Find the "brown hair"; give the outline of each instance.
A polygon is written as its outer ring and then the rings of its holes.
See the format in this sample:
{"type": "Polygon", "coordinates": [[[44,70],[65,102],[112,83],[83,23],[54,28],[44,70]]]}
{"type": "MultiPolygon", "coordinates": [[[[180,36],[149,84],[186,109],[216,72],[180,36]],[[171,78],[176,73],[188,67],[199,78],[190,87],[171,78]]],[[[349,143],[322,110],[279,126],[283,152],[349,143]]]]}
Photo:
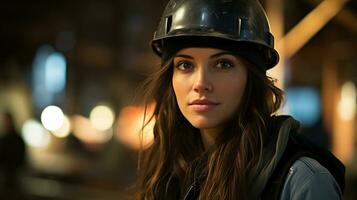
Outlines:
{"type": "Polygon", "coordinates": [[[156,120],[154,128],[154,141],[150,148],[142,152],[139,161],[139,175],[137,185],[136,199],[152,200],[157,199],[179,199],[193,182],[199,183],[200,190],[198,199],[222,199],[226,200],[245,199],[250,195],[249,187],[252,183],[248,178],[249,170],[261,160],[263,148],[269,141],[270,136],[269,125],[269,120],[272,114],[277,111],[283,99],[283,92],[273,84],[273,80],[266,75],[264,70],[259,69],[251,64],[247,64],[248,68],[248,79],[239,111],[231,120],[216,140],[216,147],[206,150],[204,149],[198,129],[194,128],[185,118],[179,110],[171,82],[173,72],[172,59],[169,59],[156,69],[143,85],[145,93],[146,105],[155,100],[156,105],[151,120],[156,120]]]}

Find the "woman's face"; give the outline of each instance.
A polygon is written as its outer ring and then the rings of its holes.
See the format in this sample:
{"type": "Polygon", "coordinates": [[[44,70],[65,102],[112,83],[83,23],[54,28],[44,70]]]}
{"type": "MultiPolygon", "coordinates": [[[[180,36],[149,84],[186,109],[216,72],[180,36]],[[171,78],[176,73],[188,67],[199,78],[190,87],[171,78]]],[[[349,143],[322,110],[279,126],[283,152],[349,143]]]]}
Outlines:
{"type": "Polygon", "coordinates": [[[220,128],[232,117],[239,107],[247,82],[247,67],[243,59],[227,51],[213,48],[186,48],[177,52],[174,57],[173,64],[174,68],[172,82],[178,105],[185,118],[195,127],[201,129],[213,129],[220,128]]]}

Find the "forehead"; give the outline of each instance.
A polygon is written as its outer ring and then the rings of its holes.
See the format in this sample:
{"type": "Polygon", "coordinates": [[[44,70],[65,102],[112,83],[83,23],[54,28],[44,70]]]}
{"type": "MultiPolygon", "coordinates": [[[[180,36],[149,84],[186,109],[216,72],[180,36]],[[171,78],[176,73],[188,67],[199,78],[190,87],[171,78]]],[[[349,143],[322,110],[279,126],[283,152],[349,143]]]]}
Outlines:
{"type": "Polygon", "coordinates": [[[175,56],[180,55],[189,55],[193,57],[200,56],[208,56],[222,53],[226,54],[235,55],[231,52],[226,50],[216,48],[206,47],[190,47],[188,48],[184,48],[178,51],[175,55],[175,56]]]}

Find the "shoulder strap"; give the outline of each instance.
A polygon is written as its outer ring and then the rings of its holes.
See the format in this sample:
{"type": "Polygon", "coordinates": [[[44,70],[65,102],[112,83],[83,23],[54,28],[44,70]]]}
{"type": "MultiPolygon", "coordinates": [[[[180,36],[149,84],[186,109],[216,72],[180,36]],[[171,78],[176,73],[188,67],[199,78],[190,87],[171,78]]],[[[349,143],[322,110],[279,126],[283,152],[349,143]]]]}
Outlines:
{"type": "Polygon", "coordinates": [[[276,200],[280,198],[280,194],[283,188],[285,181],[285,179],[291,167],[295,161],[301,157],[305,156],[312,157],[312,154],[304,149],[303,149],[298,145],[290,140],[289,141],[283,156],[279,162],[273,173],[269,179],[267,184],[261,196],[268,200],[276,200]]]}

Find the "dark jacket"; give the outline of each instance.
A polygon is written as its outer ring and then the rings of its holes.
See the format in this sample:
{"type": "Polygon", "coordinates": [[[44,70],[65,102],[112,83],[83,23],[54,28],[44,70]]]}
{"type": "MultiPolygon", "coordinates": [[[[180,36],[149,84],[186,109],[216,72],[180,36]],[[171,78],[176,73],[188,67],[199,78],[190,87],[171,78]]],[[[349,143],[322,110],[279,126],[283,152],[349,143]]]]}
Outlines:
{"type": "MultiPolygon", "coordinates": [[[[271,146],[267,147],[267,152],[265,156],[266,160],[261,165],[257,165],[251,172],[248,177],[253,184],[248,188],[251,188],[251,194],[249,199],[297,199],[311,200],[314,199],[340,199],[344,189],[344,177],[345,169],[342,163],[329,152],[327,150],[321,149],[307,140],[297,133],[299,126],[298,122],[291,117],[287,116],[274,116],[272,120],[270,131],[277,131],[277,136],[271,146]]],[[[193,183],[186,194],[183,200],[192,200],[197,199],[200,187],[197,183],[193,183]]]]}

